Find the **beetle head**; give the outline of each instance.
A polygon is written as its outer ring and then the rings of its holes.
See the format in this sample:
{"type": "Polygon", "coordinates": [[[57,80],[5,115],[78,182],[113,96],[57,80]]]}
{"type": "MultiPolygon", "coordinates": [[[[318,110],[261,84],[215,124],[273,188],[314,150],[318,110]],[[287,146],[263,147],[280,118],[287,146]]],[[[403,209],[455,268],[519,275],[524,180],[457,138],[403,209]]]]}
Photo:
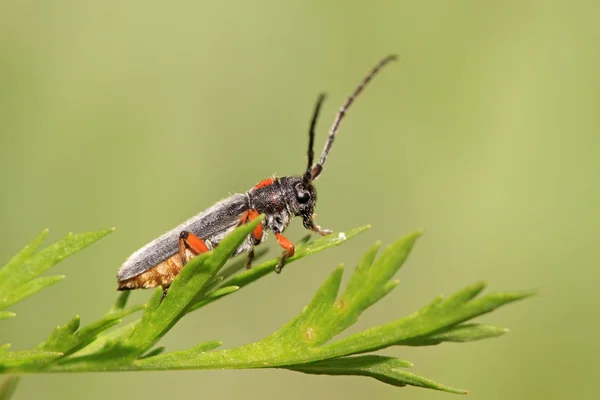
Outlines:
{"type": "Polygon", "coordinates": [[[314,226],[312,220],[317,198],[316,190],[310,181],[306,183],[303,176],[290,177],[282,178],[282,183],[286,196],[287,204],[291,213],[295,216],[302,217],[304,226],[309,230],[314,226]]]}

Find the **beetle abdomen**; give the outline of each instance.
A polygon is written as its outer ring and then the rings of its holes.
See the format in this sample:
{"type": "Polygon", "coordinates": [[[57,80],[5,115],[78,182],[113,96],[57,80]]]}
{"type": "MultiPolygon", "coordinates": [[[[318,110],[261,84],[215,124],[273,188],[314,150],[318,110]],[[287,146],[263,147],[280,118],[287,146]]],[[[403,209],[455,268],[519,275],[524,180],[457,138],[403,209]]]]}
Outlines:
{"type": "MultiPolygon", "coordinates": [[[[183,267],[181,256],[177,253],[166,260],[151,268],[146,271],[131,278],[124,280],[118,282],[118,290],[130,290],[142,288],[169,287],[173,280],[180,272],[183,267]]],[[[194,255],[190,250],[186,250],[186,256],[188,262],[194,255]]]]}

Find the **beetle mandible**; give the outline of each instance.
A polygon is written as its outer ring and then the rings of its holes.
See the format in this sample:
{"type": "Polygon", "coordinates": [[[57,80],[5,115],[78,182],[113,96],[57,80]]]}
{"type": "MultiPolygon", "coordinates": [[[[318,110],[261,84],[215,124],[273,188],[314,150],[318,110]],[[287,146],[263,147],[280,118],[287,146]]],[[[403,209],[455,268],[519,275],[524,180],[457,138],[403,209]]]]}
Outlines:
{"type": "Polygon", "coordinates": [[[162,286],[164,295],[175,277],[190,259],[199,254],[212,250],[235,228],[241,224],[247,223],[261,214],[266,214],[263,222],[257,226],[235,252],[236,255],[245,252],[249,253],[247,266],[250,267],[254,254],[254,247],[262,242],[266,237],[267,230],[273,232],[279,245],[284,249],[282,256],[276,268],[277,273],[281,272],[288,258],[294,255],[295,245],[282,234],[294,216],[302,217],[304,228],[323,235],[330,234],[331,230],[323,229],[313,221],[313,214],[317,197],[313,183],[320,175],[345,113],[366,85],[384,65],[398,58],[394,55],[389,55],[378,62],[349,97],[337,113],[318,162],[313,166],[315,127],[326,94],[320,94],[315,106],[309,129],[308,167],[302,176],[272,177],[263,180],[245,194],[236,194],[224,199],[149,243],[131,255],[123,264],[117,274],[118,290],[128,290],[162,286]]]}

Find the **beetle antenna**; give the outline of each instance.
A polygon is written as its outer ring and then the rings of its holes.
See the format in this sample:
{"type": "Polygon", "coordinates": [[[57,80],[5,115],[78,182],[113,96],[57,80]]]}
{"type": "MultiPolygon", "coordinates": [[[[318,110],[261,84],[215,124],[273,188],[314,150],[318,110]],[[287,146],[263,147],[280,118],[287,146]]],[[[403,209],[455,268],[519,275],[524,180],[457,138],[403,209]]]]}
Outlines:
{"type": "Polygon", "coordinates": [[[316,125],[322,104],[326,97],[326,93],[321,93],[318,98],[317,102],[315,106],[309,129],[309,133],[308,158],[308,164],[307,169],[303,177],[304,185],[308,184],[312,179],[311,173],[313,164],[314,156],[314,145],[315,131],[316,125]]]}
{"type": "Polygon", "coordinates": [[[350,106],[369,82],[379,71],[382,68],[391,61],[397,60],[397,55],[388,55],[388,56],[379,61],[377,65],[368,73],[360,84],[348,98],[338,112],[329,133],[328,138],[318,163],[312,168],[311,175],[312,180],[316,179],[320,174],[323,168],[325,161],[333,143],[340,124],[350,106]]]}

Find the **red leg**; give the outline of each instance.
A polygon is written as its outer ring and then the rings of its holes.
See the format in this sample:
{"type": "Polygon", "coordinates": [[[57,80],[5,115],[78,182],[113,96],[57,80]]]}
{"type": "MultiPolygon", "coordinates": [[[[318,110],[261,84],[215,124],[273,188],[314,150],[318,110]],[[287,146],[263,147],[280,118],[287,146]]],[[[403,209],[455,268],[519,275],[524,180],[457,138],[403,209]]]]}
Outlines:
{"type": "MultiPolygon", "coordinates": [[[[179,236],[178,246],[179,248],[179,254],[181,258],[182,266],[185,266],[189,260],[186,255],[186,251],[188,248],[196,255],[198,255],[209,251],[209,250],[204,241],[190,231],[182,231],[179,236]]],[[[163,286],[163,293],[160,301],[161,303],[165,299],[168,292],[168,286],[163,286]]]]}
{"type": "Polygon", "coordinates": [[[275,270],[276,273],[280,273],[287,261],[287,259],[293,256],[295,252],[295,245],[281,234],[277,233],[275,235],[277,240],[279,244],[284,250],[282,257],[275,270]]]}
{"type": "MultiPolygon", "coordinates": [[[[257,210],[250,209],[250,210],[245,211],[240,219],[239,225],[241,225],[246,223],[256,218],[260,215],[257,210]]],[[[252,235],[256,241],[260,242],[262,238],[263,232],[263,226],[264,225],[260,224],[252,231],[252,235]]]]}
{"type": "MultiPolygon", "coordinates": [[[[256,218],[260,215],[258,211],[253,209],[245,211],[240,219],[240,225],[244,224],[256,218]]],[[[257,245],[261,241],[263,234],[263,226],[261,222],[257,227],[253,229],[252,234],[251,234],[257,245]]],[[[254,251],[252,248],[249,253],[249,256],[246,268],[249,269],[251,268],[252,261],[254,257],[254,251]]]]}
{"type": "Polygon", "coordinates": [[[183,265],[187,264],[186,249],[188,248],[196,255],[209,251],[209,250],[204,241],[197,236],[191,232],[187,231],[181,231],[179,239],[179,251],[183,265]]]}

